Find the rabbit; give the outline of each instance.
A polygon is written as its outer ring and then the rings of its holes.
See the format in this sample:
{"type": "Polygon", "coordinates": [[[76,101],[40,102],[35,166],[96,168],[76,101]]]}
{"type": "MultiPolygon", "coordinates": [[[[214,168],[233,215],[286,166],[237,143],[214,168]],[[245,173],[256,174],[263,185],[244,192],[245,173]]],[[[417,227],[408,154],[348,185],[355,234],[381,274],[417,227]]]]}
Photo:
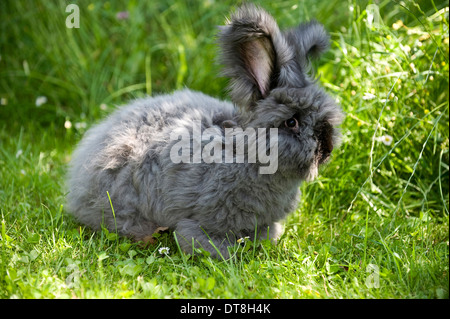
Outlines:
{"type": "MultiPolygon", "coordinates": [[[[173,231],[179,245],[185,253],[194,254],[197,248],[202,248],[215,258],[230,258],[229,248],[242,238],[269,238],[276,242],[283,232],[282,222],[288,214],[296,210],[300,197],[299,184],[317,177],[319,166],[328,161],[334,147],[340,143],[340,125],[345,115],[331,96],[327,95],[311,72],[311,59],[319,57],[329,46],[329,37],[321,23],[312,21],[282,32],[274,19],[267,11],[253,4],[244,4],[236,9],[224,26],[219,27],[217,39],[219,50],[217,61],[223,65],[223,75],[231,79],[228,88],[232,103],[186,89],[171,94],[137,99],[113,112],[109,117],[87,131],[74,152],[69,166],[67,182],[67,209],[79,222],[97,230],[103,227],[137,241],[145,241],[161,226],[173,231]],[[227,148],[225,133],[239,128],[243,131],[253,128],[264,135],[267,147],[278,145],[276,171],[262,174],[263,161],[225,162],[221,153],[218,157],[219,161],[192,160],[196,153],[191,149],[178,149],[177,145],[187,133],[188,145],[204,147],[212,138],[227,148]],[[197,130],[211,134],[209,138],[195,139],[195,126],[197,122],[197,130]],[[173,160],[181,151],[190,161],[173,160]]],[[[237,144],[227,150],[234,159],[237,155],[237,144]]],[[[248,138],[243,151],[248,156],[252,141],[248,138]]]]}

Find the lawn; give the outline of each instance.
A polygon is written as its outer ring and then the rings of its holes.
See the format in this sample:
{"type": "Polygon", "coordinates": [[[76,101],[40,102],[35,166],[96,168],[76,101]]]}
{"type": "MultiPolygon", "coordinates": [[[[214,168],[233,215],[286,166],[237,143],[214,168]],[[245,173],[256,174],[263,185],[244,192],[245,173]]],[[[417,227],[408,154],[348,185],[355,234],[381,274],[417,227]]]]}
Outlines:
{"type": "Polygon", "coordinates": [[[222,24],[236,2],[208,0],[176,1],[19,1],[0,1],[0,298],[394,298],[449,298],[449,10],[447,1],[315,1],[259,1],[261,5],[274,15],[283,29],[314,18],[323,23],[331,36],[331,49],[314,65],[321,84],[342,106],[347,116],[342,126],[343,141],[317,179],[301,186],[302,196],[298,209],[287,218],[284,235],[276,246],[267,241],[245,242],[235,248],[233,258],[224,261],[212,259],[205,254],[194,257],[180,253],[172,233],[161,235],[153,246],[145,247],[105,230],[94,232],[77,223],[65,210],[65,175],[72,151],[87,129],[113,111],[115,107],[137,97],[169,92],[186,87],[226,99],[226,79],[219,77],[220,66],[214,63],[216,26],[222,24]],[[79,6],[80,28],[66,28],[66,6],[73,2],[79,6]]]}

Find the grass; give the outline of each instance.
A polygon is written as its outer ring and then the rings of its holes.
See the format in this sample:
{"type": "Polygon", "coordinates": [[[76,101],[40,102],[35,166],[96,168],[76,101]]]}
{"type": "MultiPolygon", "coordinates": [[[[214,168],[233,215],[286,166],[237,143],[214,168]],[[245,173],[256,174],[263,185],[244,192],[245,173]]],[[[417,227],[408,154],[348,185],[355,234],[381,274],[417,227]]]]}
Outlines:
{"type": "Polygon", "coordinates": [[[212,63],[215,55],[214,33],[235,3],[230,1],[110,1],[104,3],[77,1],[81,12],[79,29],[65,28],[67,1],[4,1],[0,2],[0,217],[1,221],[0,276],[0,298],[448,298],[449,284],[449,66],[448,1],[383,1],[374,3],[370,1],[261,1],[261,5],[273,13],[283,27],[295,26],[299,21],[315,18],[324,23],[331,35],[331,49],[316,65],[324,87],[339,101],[348,116],[342,126],[343,142],[316,181],[302,185],[303,196],[297,211],[288,217],[284,234],[277,247],[265,242],[244,242],[229,261],[217,261],[203,255],[193,258],[180,253],[172,234],[163,234],[154,246],[146,248],[107,231],[94,232],[77,224],[65,211],[64,175],[71,153],[87,128],[131,98],[188,87],[224,99],[226,80],[216,76],[220,68],[212,63]],[[115,15],[121,11],[129,11],[129,19],[119,20],[115,15]],[[44,95],[48,101],[36,107],[36,98],[44,95]],[[167,255],[158,253],[163,246],[171,249],[167,255]]]}

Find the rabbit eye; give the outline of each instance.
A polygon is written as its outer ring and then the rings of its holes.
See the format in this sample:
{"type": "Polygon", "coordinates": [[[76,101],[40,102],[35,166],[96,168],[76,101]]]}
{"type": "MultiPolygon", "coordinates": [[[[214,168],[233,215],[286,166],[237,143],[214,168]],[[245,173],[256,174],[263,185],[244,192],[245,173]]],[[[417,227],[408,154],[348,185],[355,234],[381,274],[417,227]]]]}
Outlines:
{"type": "Polygon", "coordinates": [[[298,127],[298,123],[297,119],[296,119],[293,117],[285,121],[285,127],[292,128],[296,128],[298,127]]]}

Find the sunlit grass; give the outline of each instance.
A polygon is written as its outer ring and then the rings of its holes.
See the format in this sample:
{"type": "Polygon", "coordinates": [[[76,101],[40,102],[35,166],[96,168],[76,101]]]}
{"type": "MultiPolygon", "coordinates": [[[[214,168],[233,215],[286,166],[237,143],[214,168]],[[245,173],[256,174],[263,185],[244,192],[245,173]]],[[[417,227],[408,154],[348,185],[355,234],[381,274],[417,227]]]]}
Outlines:
{"type": "Polygon", "coordinates": [[[173,234],[162,234],[154,246],[143,247],[106,230],[94,232],[79,225],[64,211],[64,176],[73,148],[88,128],[131,98],[189,87],[220,98],[226,98],[225,79],[218,77],[219,68],[213,61],[215,56],[214,33],[234,4],[229,1],[201,1],[197,2],[174,1],[112,1],[101,3],[77,0],[81,13],[81,29],[67,29],[64,24],[67,15],[64,2],[36,1],[31,5],[25,1],[0,1],[0,217],[1,225],[0,272],[0,298],[385,298],[448,298],[449,204],[449,92],[449,67],[448,3],[443,1],[385,2],[376,6],[367,1],[261,1],[261,5],[274,14],[282,27],[294,26],[300,21],[315,18],[324,23],[331,36],[331,50],[316,64],[322,85],[343,107],[347,117],[342,126],[343,142],[316,181],[302,185],[302,200],[297,211],[287,218],[285,233],[276,247],[266,242],[243,241],[229,261],[216,261],[203,254],[194,258],[181,254],[173,234]],[[372,264],[378,268],[379,288],[366,286],[372,264]],[[118,18],[118,12],[128,12],[128,17],[118,18]]]}

